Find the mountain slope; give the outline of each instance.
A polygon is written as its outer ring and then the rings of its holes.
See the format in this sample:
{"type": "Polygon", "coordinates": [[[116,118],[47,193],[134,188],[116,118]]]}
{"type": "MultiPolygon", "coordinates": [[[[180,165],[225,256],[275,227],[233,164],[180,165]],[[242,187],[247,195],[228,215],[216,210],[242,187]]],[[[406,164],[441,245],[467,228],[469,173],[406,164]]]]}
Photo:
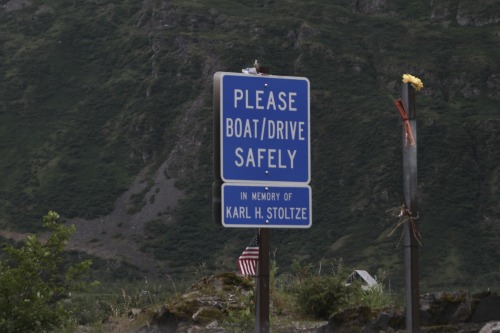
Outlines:
{"type": "Polygon", "coordinates": [[[217,71],[239,71],[257,59],[278,75],[307,76],[311,83],[313,223],[311,230],[281,230],[270,233],[279,266],[286,272],[296,259],[316,263],[342,257],[348,267],[388,271],[394,286],[402,286],[402,248],[398,245],[399,231],[388,237],[397,224],[401,193],[401,124],[391,99],[399,96],[401,74],[408,72],[421,78],[426,86],[417,96],[419,187],[419,226],[422,236],[421,261],[422,282],[425,287],[470,285],[471,277],[478,273],[477,285],[499,284],[498,240],[500,236],[499,151],[500,48],[499,5],[485,0],[473,5],[464,0],[415,5],[400,0],[315,1],[311,3],[290,0],[193,2],[189,1],[54,1],[49,5],[41,1],[0,1],[1,49],[0,78],[0,225],[7,230],[35,231],[41,216],[52,208],[78,225],[77,247],[98,253],[101,248],[115,247],[114,255],[139,265],[144,261],[121,251],[119,244],[127,244],[156,260],[157,268],[147,265],[141,269],[185,275],[197,269],[235,269],[234,261],[255,231],[222,229],[211,222],[212,145],[212,75],[217,71]],[[120,198],[126,201],[120,213],[116,214],[120,198]]]}

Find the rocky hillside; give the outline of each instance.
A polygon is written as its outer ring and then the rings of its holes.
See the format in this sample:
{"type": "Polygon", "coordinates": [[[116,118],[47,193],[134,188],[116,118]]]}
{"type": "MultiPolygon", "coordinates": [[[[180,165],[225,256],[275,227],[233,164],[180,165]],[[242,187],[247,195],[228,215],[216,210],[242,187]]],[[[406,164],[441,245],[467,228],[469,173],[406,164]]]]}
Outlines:
{"type": "Polygon", "coordinates": [[[419,187],[419,227],[421,234],[421,271],[423,288],[499,286],[500,276],[499,250],[500,228],[500,139],[500,64],[500,4],[489,0],[412,2],[397,0],[345,0],[333,1],[258,0],[167,1],[151,0],[102,0],[82,1],[0,0],[0,193],[0,223],[5,238],[39,230],[40,217],[52,208],[78,226],[72,247],[104,258],[138,266],[138,276],[155,273],[185,276],[199,270],[235,270],[235,259],[250,240],[254,230],[225,230],[211,222],[212,144],[212,75],[217,71],[239,71],[257,59],[275,74],[308,77],[311,83],[313,226],[308,230],[281,230],[271,232],[272,247],[281,270],[288,271],[294,261],[328,264],[333,259],[342,258],[348,267],[387,271],[393,287],[402,286],[402,251],[398,230],[388,237],[397,226],[401,192],[401,122],[391,100],[399,96],[401,75],[408,72],[421,78],[425,87],[417,96],[419,187]]]}

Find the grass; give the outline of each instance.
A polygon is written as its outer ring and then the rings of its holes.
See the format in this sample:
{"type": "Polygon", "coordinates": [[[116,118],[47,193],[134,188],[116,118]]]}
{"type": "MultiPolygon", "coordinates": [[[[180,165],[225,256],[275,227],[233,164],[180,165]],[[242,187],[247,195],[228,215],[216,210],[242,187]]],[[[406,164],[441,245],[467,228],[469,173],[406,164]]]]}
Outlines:
{"type": "Polygon", "coordinates": [[[137,330],[151,322],[154,313],[160,310],[161,306],[169,301],[175,293],[174,286],[169,286],[156,283],[145,283],[132,285],[124,283],[126,286],[120,290],[113,290],[113,286],[108,286],[108,289],[100,293],[87,293],[74,295],[71,299],[71,305],[75,307],[75,323],[91,327],[91,332],[116,332],[137,330]]]}

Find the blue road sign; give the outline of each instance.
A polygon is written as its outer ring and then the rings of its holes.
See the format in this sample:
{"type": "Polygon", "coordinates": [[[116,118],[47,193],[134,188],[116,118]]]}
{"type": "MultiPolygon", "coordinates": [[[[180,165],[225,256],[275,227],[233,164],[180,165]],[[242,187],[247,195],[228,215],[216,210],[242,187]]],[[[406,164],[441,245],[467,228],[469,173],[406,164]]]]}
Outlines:
{"type": "Polygon", "coordinates": [[[234,227],[279,228],[309,228],[312,224],[312,207],[311,190],[310,186],[301,184],[296,186],[274,185],[270,186],[230,183],[224,183],[222,186],[222,224],[226,227],[234,227]]]}
{"type": "Polygon", "coordinates": [[[219,89],[220,117],[220,176],[224,182],[255,182],[268,183],[272,182],[309,184],[311,178],[310,155],[310,85],[307,78],[295,77],[266,76],[218,72],[216,76],[220,85],[219,89]]]}

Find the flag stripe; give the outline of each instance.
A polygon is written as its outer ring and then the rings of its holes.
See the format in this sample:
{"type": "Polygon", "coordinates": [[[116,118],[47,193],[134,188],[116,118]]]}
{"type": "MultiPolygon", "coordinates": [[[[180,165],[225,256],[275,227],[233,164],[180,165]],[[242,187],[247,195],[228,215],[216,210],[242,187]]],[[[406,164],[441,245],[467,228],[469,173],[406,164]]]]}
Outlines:
{"type": "Polygon", "coordinates": [[[256,275],[256,269],[259,256],[259,240],[257,234],[252,240],[249,245],[245,249],[238,259],[237,265],[241,274],[245,276],[256,275]]]}
{"type": "Polygon", "coordinates": [[[243,276],[244,275],[255,275],[256,273],[255,269],[256,267],[256,261],[252,260],[254,261],[241,260],[240,262],[239,260],[239,269],[243,276]]]}

